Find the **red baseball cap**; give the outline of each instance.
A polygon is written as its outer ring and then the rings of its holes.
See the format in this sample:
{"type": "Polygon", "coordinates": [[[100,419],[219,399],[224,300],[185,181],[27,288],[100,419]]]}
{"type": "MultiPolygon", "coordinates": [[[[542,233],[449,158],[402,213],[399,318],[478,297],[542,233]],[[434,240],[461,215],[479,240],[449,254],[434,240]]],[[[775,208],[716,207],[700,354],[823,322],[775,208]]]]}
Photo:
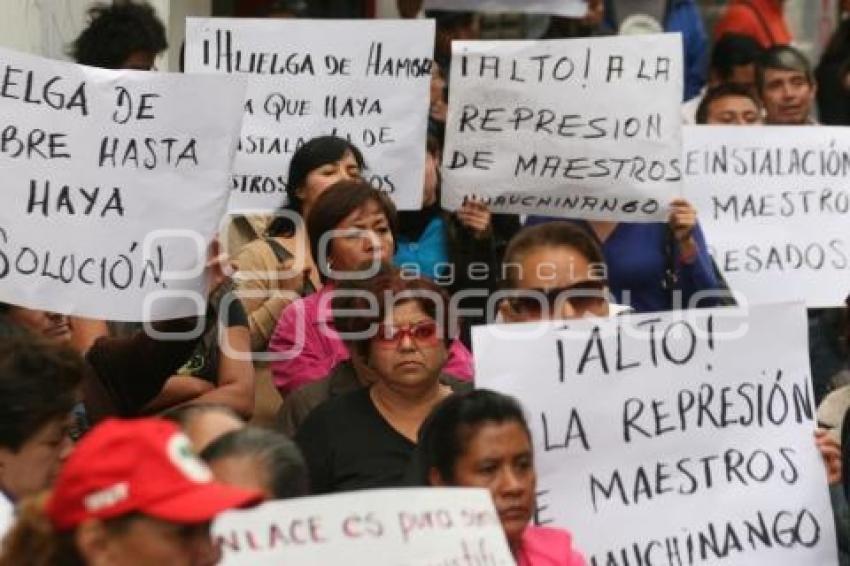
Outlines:
{"type": "Polygon", "coordinates": [[[174,423],[157,418],[130,420],[109,419],[93,429],[79,442],[61,470],[47,504],[47,513],[57,531],[70,530],[89,518],[109,519],[136,512],[170,522],[191,524],[209,521],[225,510],[246,506],[261,501],[261,493],[233,487],[214,482],[209,468],[195,454],[188,439],[174,423]]]}

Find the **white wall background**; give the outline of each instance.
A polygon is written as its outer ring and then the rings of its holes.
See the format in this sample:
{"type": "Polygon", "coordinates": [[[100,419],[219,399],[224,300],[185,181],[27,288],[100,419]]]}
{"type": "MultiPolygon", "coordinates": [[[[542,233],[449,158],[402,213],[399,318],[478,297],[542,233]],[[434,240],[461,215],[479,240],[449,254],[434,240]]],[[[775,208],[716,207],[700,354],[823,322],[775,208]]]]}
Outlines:
{"type": "Polygon", "coordinates": [[[67,59],[67,47],[83,27],[85,11],[89,3],[83,0],[3,0],[0,4],[0,46],[59,59],[67,59]]]}
{"type": "Polygon", "coordinates": [[[376,0],[376,16],[382,18],[398,18],[399,14],[397,8],[396,0],[376,0]]]}
{"type": "MultiPolygon", "coordinates": [[[[91,0],[0,0],[0,46],[54,58],[67,59],[67,46],[85,25],[85,11],[92,4],[91,0]]],[[[796,38],[796,43],[815,60],[835,26],[838,0],[787,0],[786,5],[786,15],[796,38]]],[[[166,24],[170,48],[158,65],[161,70],[179,70],[179,50],[184,37],[186,16],[209,16],[212,11],[212,0],[149,0],[166,24]]],[[[376,0],[376,10],[379,17],[397,18],[396,0],[376,0]]],[[[700,0],[700,4],[715,4],[718,0],[700,0]]]]}
{"type": "MultiPolygon", "coordinates": [[[[0,0],[0,46],[57,59],[68,59],[67,52],[68,46],[84,27],[86,22],[85,12],[94,3],[90,0],[0,0]]],[[[179,55],[185,32],[185,17],[190,16],[210,16],[212,0],[149,0],[167,27],[169,49],[157,64],[160,70],[179,71],[179,55]]]]}

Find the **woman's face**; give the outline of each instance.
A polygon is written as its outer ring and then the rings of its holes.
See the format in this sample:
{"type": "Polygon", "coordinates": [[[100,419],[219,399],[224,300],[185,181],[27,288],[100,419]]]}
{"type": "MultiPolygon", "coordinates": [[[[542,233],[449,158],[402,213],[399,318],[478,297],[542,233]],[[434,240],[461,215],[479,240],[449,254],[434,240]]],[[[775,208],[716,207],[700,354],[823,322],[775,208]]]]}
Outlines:
{"type": "Polygon", "coordinates": [[[337,161],[322,165],[309,172],[302,187],[297,188],[296,194],[302,201],[302,209],[304,218],[315,201],[326,189],[338,181],[360,178],[361,170],[354,156],[349,150],[337,161]]]}
{"type": "Polygon", "coordinates": [[[391,387],[399,389],[416,390],[426,389],[436,384],[441,370],[447,359],[447,349],[436,322],[424,312],[417,301],[410,300],[397,305],[380,327],[376,336],[371,340],[369,350],[369,365],[375,372],[379,380],[391,387]]]}
{"type": "Polygon", "coordinates": [[[487,488],[490,492],[508,541],[513,547],[520,541],[522,534],[532,517],[535,503],[536,477],[530,440],[527,433],[520,423],[513,421],[489,422],[478,427],[468,441],[465,451],[456,462],[454,483],[458,486],[487,488]]]}
{"type": "Polygon", "coordinates": [[[375,202],[370,200],[343,219],[335,229],[339,233],[330,240],[328,259],[333,270],[340,272],[352,272],[362,270],[368,270],[370,266],[390,262],[394,249],[394,241],[388,220],[381,207],[375,202]]]}
{"type": "Polygon", "coordinates": [[[61,467],[73,448],[70,432],[73,422],[71,415],[54,419],[45,424],[16,451],[0,447],[0,486],[9,494],[17,499],[38,494],[52,485],[61,467]]]}

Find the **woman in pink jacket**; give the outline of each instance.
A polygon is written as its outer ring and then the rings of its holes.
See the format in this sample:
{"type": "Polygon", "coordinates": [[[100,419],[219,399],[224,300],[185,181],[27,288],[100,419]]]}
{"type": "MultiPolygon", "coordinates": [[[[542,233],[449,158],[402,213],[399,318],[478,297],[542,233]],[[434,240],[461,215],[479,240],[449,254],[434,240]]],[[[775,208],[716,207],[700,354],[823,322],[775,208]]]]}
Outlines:
{"type": "MultiPolygon", "coordinates": [[[[285,395],[307,384],[326,378],[338,364],[350,358],[348,349],[333,326],[331,304],[338,279],[366,279],[376,274],[381,264],[390,263],[395,249],[395,235],[398,231],[396,210],[389,197],[363,180],[342,180],[327,188],[316,200],[309,213],[306,223],[311,255],[316,263],[323,286],[318,292],[292,303],[283,310],[269,343],[273,380],[279,391],[285,395]]],[[[462,343],[456,340],[452,343],[444,372],[463,381],[472,378],[472,357],[462,343]]]]}
{"type": "Polygon", "coordinates": [[[586,566],[585,558],[574,548],[570,533],[564,530],[530,525],[535,503],[536,478],[530,433],[520,405],[513,398],[487,390],[475,390],[449,397],[436,407],[420,430],[416,461],[421,480],[428,485],[443,486],[484,487],[490,491],[510,548],[519,566],[586,566]]]}

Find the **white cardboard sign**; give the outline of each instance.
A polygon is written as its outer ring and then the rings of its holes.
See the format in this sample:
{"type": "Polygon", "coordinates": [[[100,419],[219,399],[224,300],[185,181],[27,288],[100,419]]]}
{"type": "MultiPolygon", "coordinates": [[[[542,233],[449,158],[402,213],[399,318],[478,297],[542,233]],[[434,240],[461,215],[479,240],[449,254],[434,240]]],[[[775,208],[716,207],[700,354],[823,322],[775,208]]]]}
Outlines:
{"type": "Polygon", "coordinates": [[[443,206],[455,210],[469,194],[481,195],[494,211],[617,221],[663,221],[668,213],[668,201],[680,192],[681,172],[680,107],[683,77],[681,37],[675,34],[561,40],[454,42],[450,96],[443,161],[443,206]]]}
{"type": "Polygon", "coordinates": [[[275,210],[283,204],[289,163],[296,150],[312,137],[331,134],[348,138],[364,154],[368,168],[364,175],[374,186],[390,194],[399,209],[419,209],[421,204],[434,32],[433,20],[319,20],[187,18],[186,67],[188,72],[230,74],[244,77],[249,87],[244,106],[245,117],[232,181],[231,211],[275,210]]]}
{"type": "Polygon", "coordinates": [[[842,306],[850,287],[850,133],[846,128],[818,126],[767,127],[691,126],[684,129],[685,195],[696,207],[716,262],[731,287],[752,303],[802,300],[811,308],[842,306]]]}
{"type": "Polygon", "coordinates": [[[351,564],[365,564],[380,566],[455,564],[510,565],[514,563],[489,493],[483,489],[439,488],[414,488],[363,491],[271,502],[254,509],[228,512],[218,518],[214,526],[214,535],[223,552],[223,566],[305,566],[351,564]]]}
{"type": "Polygon", "coordinates": [[[814,440],[815,412],[808,365],[806,319],[802,303],[756,306],[747,313],[737,309],[711,309],[566,321],[545,326],[532,324],[480,326],[473,333],[477,386],[511,394],[523,403],[532,431],[538,475],[537,521],[569,529],[591,565],[684,564],[770,566],[837,565],[835,536],[825,470],[814,440]]]}
{"type": "Polygon", "coordinates": [[[32,308],[113,320],[153,320],[199,314],[204,304],[206,244],[214,234],[226,206],[230,174],[241,124],[240,107],[246,88],[228,77],[189,77],[185,75],[94,69],[0,49],[0,169],[4,174],[0,199],[0,300],[32,308]]]}

